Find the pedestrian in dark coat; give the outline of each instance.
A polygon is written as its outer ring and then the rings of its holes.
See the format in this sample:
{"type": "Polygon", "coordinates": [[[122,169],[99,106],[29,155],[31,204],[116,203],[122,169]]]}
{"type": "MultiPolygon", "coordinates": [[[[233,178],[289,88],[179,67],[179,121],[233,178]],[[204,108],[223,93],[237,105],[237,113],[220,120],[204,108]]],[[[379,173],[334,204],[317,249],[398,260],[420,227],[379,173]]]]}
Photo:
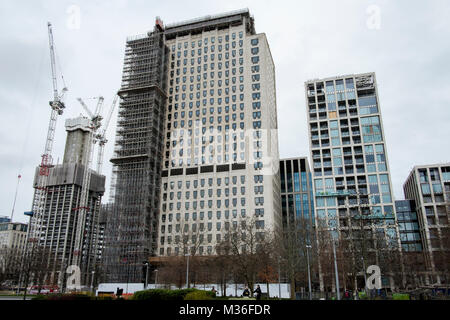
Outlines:
{"type": "Polygon", "coordinates": [[[261,290],[259,285],[257,285],[257,288],[252,292],[255,293],[256,293],[256,300],[260,300],[261,298],[261,290]]]}

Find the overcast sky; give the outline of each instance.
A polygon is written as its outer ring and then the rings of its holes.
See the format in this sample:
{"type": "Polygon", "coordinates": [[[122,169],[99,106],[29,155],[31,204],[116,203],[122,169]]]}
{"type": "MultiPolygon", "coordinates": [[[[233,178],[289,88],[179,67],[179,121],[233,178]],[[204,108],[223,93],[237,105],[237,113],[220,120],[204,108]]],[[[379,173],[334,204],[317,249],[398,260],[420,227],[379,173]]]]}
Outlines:
{"type": "MultiPolygon", "coordinates": [[[[18,174],[23,175],[19,185],[14,221],[26,221],[23,212],[31,209],[33,190],[32,186],[34,170],[43,152],[50,114],[48,101],[52,99],[52,90],[47,28],[47,21],[52,21],[58,58],[68,89],[65,112],[58,120],[53,152],[54,161],[62,161],[66,136],[64,128],[65,119],[79,115],[83,110],[75,98],[82,97],[93,108],[96,101],[87,98],[103,95],[107,109],[120,85],[126,36],[144,33],[153,29],[155,16],[160,16],[166,24],[248,7],[255,20],[256,31],[267,35],[276,69],[280,157],[309,156],[309,148],[303,83],[310,79],[364,72],[376,72],[395,199],[403,199],[402,185],[413,165],[450,162],[450,4],[448,0],[434,1],[364,1],[360,0],[260,1],[231,0],[225,1],[128,1],[124,0],[106,1],[12,1],[2,0],[0,4],[0,110],[1,114],[0,139],[0,215],[11,215],[18,174]]],[[[116,114],[110,126],[103,173],[107,175],[107,190],[109,189],[111,168],[109,161],[113,153],[116,114]]]]}

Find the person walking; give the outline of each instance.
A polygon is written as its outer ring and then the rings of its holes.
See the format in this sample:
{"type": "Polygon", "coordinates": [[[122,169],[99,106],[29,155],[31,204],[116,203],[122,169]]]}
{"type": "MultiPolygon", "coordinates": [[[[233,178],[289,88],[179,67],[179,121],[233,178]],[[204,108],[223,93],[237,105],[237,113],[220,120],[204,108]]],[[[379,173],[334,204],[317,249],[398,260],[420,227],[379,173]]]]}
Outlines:
{"type": "Polygon", "coordinates": [[[252,292],[255,293],[256,293],[256,300],[260,300],[261,298],[261,289],[259,285],[257,285],[257,288],[252,292]]]}

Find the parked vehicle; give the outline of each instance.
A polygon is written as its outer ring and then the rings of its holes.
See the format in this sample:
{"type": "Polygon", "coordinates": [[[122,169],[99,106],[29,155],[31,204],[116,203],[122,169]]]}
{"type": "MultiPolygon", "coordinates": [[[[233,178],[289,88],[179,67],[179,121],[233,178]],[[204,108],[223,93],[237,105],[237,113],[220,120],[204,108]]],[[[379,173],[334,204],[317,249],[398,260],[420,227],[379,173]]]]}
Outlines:
{"type": "Polygon", "coordinates": [[[30,294],[44,294],[57,293],[59,292],[59,288],[57,286],[53,286],[45,285],[40,287],[40,292],[39,290],[39,286],[35,285],[28,288],[27,287],[27,292],[30,294]]]}

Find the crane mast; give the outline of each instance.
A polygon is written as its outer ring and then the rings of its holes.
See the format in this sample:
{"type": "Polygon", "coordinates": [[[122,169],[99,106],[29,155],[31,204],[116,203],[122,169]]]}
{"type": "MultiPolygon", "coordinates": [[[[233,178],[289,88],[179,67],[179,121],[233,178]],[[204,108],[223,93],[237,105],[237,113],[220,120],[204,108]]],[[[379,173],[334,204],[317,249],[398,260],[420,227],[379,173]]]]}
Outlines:
{"type": "Polygon", "coordinates": [[[118,95],[116,95],[113,100],[113,102],[110,109],[105,122],[102,129],[104,129],[96,136],[96,140],[98,140],[99,145],[98,145],[97,166],[97,174],[101,174],[103,162],[104,149],[105,145],[108,141],[106,138],[106,132],[108,128],[111,118],[115,108],[118,97],[118,95]]]}
{"type": "Polygon", "coordinates": [[[52,151],[57,120],[57,116],[62,114],[65,107],[63,100],[67,89],[65,86],[59,95],[58,89],[55,53],[52,26],[50,22],[47,23],[48,31],[52,77],[53,87],[53,100],[49,102],[51,109],[50,119],[49,123],[44,151],[39,169],[38,181],[34,197],[32,210],[33,214],[33,223],[30,223],[30,228],[29,239],[37,240],[40,235],[40,225],[45,204],[47,180],[49,173],[49,169],[53,166],[52,161],[52,151]]]}

